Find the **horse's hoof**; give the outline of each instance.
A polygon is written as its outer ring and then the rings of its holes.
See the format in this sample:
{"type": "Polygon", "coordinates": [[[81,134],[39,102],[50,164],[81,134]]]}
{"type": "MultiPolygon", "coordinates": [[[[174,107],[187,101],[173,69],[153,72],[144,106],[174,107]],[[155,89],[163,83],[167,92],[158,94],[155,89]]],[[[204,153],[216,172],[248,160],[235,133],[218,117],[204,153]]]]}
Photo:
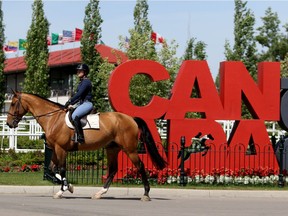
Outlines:
{"type": "Polygon", "coordinates": [[[94,200],[101,199],[101,195],[100,194],[96,194],[92,196],[91,199],[94,200]]]}
{"type": "Polygon", "coordinates": [[[61,190],[60,190],[52,196],[54,197],[52,198],[57,199],[61,199],[64,192],[61,190]]]}
{"type": "Polygon", "coordinates": [[[62,195],[60,195],[56,193],[56,194],[53,195],[53,199],[62,199],[62,195]]]}
{"type": "Polygon", "coordinates": [[[107,193],[108,189],[106,188],[102,188],[99,192],[95,193],[94,196],[91,197],[91,199],[99,199],[103,196],[102,195],[107,193]]]}
{"type": "Polygon", "coordinates": [[[151,198],[148,196],[144,195],[141,199],[141,201],[151,201],[151,198]]]}
{"type": "Polygon", "coordinates": [[[73,185],[69,183],[68,190],[71,194],[72,193],[74,192],[74,186],[73,185]]]}

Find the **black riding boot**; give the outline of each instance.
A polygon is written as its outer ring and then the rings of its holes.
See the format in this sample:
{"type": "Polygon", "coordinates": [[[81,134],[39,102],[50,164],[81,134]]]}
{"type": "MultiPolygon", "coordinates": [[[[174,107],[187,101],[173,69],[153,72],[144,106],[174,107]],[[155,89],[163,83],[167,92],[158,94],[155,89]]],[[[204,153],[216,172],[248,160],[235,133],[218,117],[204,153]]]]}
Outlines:
{"type": "Polygon", "coordinates": [[[83,144],[85,142],[84,137],[83,131],[80,120],[78,116],[76,116],[73,122],[74,124],[76,134],[75,134],[76,136],[74,137],[78,137],[75,140],[75,142],[77,142],[81,144],[83,144]]]}

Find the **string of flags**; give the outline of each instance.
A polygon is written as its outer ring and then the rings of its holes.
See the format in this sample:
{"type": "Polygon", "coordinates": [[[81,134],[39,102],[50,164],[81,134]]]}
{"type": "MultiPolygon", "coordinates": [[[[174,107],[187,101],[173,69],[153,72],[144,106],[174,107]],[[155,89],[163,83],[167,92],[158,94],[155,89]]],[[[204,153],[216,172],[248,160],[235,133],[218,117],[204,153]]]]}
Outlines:
{"type": "MultiPolygon", "coordinates": [[[[47,36],[47,44],[48,46],[55,45],[59,45],[67,43],[80,41],[82,36],[83,30],[76,27],[74,31],[65,30],[64,29],[62,33],[52,33],[51,36],[47,36]]],[[[25,39],[20,39],[17,41],[8,41],[8,43],[2,47],[5,53],[11,53],[16,52],[19,50],[26,50],[27,40],[25,39]]]]}
{"type": "MultiPolygon", "coordinates": [[[[150,39],[156,44],[165,44],[165,40],[164,37],[162,37],[159,33],[153,32],[151,32],[151,34],[150,39]]],[[[124,40],[124,47],[128,49],[130,46],[130,39],[126,36],[124,40]]]]}
{"type": "MultiPolygon", "coordinates": [[[[74,31],[64,30],[60,33],[52,33],[51,36],[47,36],[47,45],[50,46],[55,45],[59,45],[67,43],[80,41],[82,36],[83,30],[76,27],[74,31]]],[[[8,41],[8,43],[2,47],[5,53],[11,53],[16,52],[19,50],[26,50],[27,40],[25,39],[20,39],[17,41],[8,41]]],[[[164,38],[159,34],[155,32],[151,32],[151,36],[150,38],[155,44],[159,44],[160,43],[164,44],[165,42],[164,38]]],[[[129,49],[130,43],[129,45],[130,40],[126,35],[125,42],[125,47],[129,49]]],[[[104,45],[104,43],[101,39],[100,43],[104,45]]]]}

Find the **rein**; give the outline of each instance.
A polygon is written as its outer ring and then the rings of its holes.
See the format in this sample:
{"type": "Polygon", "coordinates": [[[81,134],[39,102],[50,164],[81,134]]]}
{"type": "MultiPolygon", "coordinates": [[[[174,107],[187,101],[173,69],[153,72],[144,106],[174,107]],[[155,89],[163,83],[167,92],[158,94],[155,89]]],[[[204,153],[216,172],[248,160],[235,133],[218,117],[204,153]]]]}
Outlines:
{"type": "Polygon", "coordinates": [[[58,112],[65,109],[61,108],[60,108],[58,109],[53,111],[43,114],[35,116],[33,117],[38,118],[50,115],[54,113],[58,112]]]}
{"type": "MultiPolygon", "coordinates": [[[[16,110],[14,114],[13,114],[9,112],[7,114],[11,115],[12,116],[13,116],[16,121],[19,121],[23,118],[19,116],[19,112],[20,106],[20,104],[27,114],[28,110],[22,105],[21,99],[21,95],[18,95],[18,102],[16,106],[16,110]]],[[[54,113],[58,112],[62,110],[64,110],[64,108],[60,108],[58,109],[57,109],[53,111],[46,113],[38,115],[35,115],[34,118],[36,119],[41,117],[48,116],[54,113]]]]}

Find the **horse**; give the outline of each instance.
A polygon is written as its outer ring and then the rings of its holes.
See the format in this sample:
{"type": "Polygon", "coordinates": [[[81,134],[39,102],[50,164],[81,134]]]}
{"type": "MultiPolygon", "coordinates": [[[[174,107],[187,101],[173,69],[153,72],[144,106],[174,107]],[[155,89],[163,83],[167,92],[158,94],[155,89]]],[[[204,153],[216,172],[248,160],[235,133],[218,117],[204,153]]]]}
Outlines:
{"type": "Polygon", "coordinates": [[[84,130],[85,143],[77,145],[71,139],[75,131],[69,128],[65,123],[65,116],[67,112],[63,105],[51,101],[38,95],[34,94],[13,91],[13,95],[10,107],[7,116],[7,125],[11,128],[16,128],[26,113],[31,113],[42,128],[45,133],[47,145],[53,150],[52,158],[51,160],[57,169],[56,176],[61,179],[61,187],[59,191],[53,195],[53,199],[59,199],[63,197],[63,193],[68,190],[73,194],[73,185],[68,183],[66,176],[66,156],[69,151],[90,151],[102,148],[106,148],[107,159],[108,175],[101,190],[91,196],[92,199],[100,199],[108,190],[118,169],[118,154],[121,150],[125,152],[128,157],[139,172],[144,186],[144,194],[141,199],[143,201],[150,201],[149,193],[150,187],[145,170],[144,164],[139,157],[137,150],[138,142],[142,141],[145,145],[153,164],[157,169],[161,170],[165,168],[167,163],[159,153],[150,130],[144,120],[138,117],[132,117],[123,113],[117,112],[104,112],[99,114],[99,123],[100,129],[95,130],[84,130]]]}

